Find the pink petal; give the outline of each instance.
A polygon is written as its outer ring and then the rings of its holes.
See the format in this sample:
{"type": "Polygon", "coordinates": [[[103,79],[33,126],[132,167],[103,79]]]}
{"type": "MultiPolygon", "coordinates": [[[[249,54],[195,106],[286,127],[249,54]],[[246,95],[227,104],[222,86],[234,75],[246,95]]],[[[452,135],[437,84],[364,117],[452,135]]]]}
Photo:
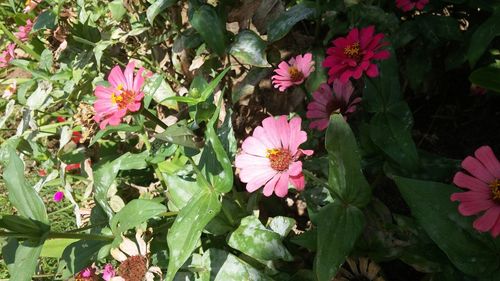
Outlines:
{"type": "Polygon", "coordinates": [[[296,190],[300,191],[304,190],[305,185],[305,181],[304,176],[301,172],[299,175],[295,176],[290,176],[289,180],[291,185],[293,185],[294,186],[296,190]]]}
{"type": "Polygon", "coordinates": [[[487,193],[488,194],[490,193],[490,189],[487,184],[481,181],[462,172],[459,172],[455,174],[453,181],[454,184],[460,187],[479,192],[487,193]]]}
{"type": "Polygon", "coordinates": [[[300,161],[296,161],[291,163],[287,171],[290,176],[296,176],[302,173],[302,162],[300,161]]]}
{"type": "MultiPolygon", "coordinates": [[[[246,190],[249,192],[253,192],[258,189],[264,185],[276,175],[276,171],[275,171],[271,169],[267,169],[262,173],[257,176],[258,177],[253,178],[248,182],[246,186],[246,190]]],[[[241,176],[241,171],[240,174],[241,176]]]]}
{"type": "Polygon", "coordinates": [[[108,80],[110,83],[114,88],[118,87],[118,85],[122,85],[124,88],[127,84],[127,83],[122,71],[119,66],[115,66],[111,71],[109,75],[108,80]]]}
{"type": "Polygon", "coordinates": [[[277,172],[270,167],[261,166],[250,168],[249,168],[245,168],[240,170],[239,175],[241,181],[247,183],[260,179],[266,179],[262,185],[273,175],[277,172]]]}
{"type": "Polygon", "coordinates": [[[488,231],[493,228],[493,227],[500,216],[500,206],[496,206],[489,209],[479,218],[475,220],[473,224],[474,228],[481,232],[485,232],[488,231]]]}
{"type": "Polygon", "coordinates": [[[470,174],[486,183],[488,183],[494,180],[494,178],[482,164],[477,159],[470,156],[469,156],[464,159],[462,163],[462,167],[470,173],[470,174]]]}
{"type": "Polygon", "coordinates": [[[282,173],[275,187],[274,192],[278,197],[282,197],[281,198],[286,196],[288,192],[288,187],[289,177],[288,173],[282,173]]]}
{"type": "Polygon", "coordinates": [[[278,125],[278,121],[273,117],[268,117],[262,121],[262,125],[265,131],[268,138],[271,142],[273,144],[273,148],[281,148],[281,144],[278,125]]]}
{"type": "Polygon", "coordinates": [[[493,152],[490,146],[482,146],[475,151],[475,156],[484,166],[495,178],[500,179],[500,163],[493,152]]]}
{"type": "Polygon", "coordinates": [[[274,177],[268,182],[266,184],[264,188],[263,193],[266,197],[268,197],[272,195],[277,183],[280,178],[280,174],[278,173],[276,173],[274,177]]]}
{"type": "Polygon", "coordinates": [[[124,75],[126,83],[124,86],[128,90],[132,90],[135,88],[133,87],[134,81],[134,75],[135,63],[132,61],[130,61],[127,65],[124,72],[124,75]]]}
{"type": "Polygon", "coordinates": [[[237,155],[235,159],[235,165],[236,167],[241,169],[248,168],[255,168],[266,167],[270,167],[270,162],[268,158],[257,156],[252,155],[244,153],[240,153],[242,154],[237,155]]]}

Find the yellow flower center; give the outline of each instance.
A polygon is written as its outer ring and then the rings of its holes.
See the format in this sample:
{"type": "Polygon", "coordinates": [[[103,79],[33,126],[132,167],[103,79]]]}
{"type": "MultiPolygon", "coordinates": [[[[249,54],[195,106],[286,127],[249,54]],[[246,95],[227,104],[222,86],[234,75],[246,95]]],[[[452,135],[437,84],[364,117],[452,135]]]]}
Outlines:
{"type": "Polygon", "coordinates": [[[120,84],[115,88],[117,92],[113,92],[111,96],[111,101],[112,103],[117,104],[119,109],[126,109],[128,105],[134,102],[135,100],[136,94],[134,91],[128,90],[123,90],[123,86],[124,85],[120,84]]]}
{"type": "Polygon", "coordinates": [[[489,184],[489,188],[490,186],[493,201],[494,201],[499,204],[500,204],[500,179],[495,179],[489,184]]]}
{"type": "Polygon", "coordinates": [[[267,149],[267,153],[266,157],[270,160],[271,164],[271,167],[275,170],[280,172],[288,169],[290,164],[292,160],[292,156],[289,150],[281,148],[279,149],[273,148],[275,149],[267,149]]]}
{"type": "Polygon", "coordinates": [[[290,76],[292,82],[296,82],[301,81],[304,77],[303,73],[299,71],[297,67],[295,66],[291,66],[288,68],[288,72],[290,76]]]}
{"type": "Polygon", "coordinates": [[[360,46],[359,42],[355,42],[355,43],[349,45],[344,48],[344,55],[352,59],[358,59],[360,56],[360,46]]]}

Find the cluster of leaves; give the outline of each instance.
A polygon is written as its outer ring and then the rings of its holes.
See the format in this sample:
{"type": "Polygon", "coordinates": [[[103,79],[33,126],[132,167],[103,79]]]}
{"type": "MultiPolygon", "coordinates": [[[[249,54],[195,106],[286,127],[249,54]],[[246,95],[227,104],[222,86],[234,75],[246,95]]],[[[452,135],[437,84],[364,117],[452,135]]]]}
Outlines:
{"type": "MultiPolygon", "coordinates": [[[[461,217],[449,197],[457,189],[448,182],[458,167],[457,162],[419,150],[412,136],[413,116],[403,94],[419,95],[439,91],[445,73],[465,68],[472,82],[491,91],[500,91],[498,52],[494,47],[500,28],[500,6],[489,1],[431,0],[423,12],[401,13],[392,1],[280,1],[201,1],[141,0],[87,1],[45,0],[32,12],[37,14],[29,42],[17,42],[23,53],[2,70],[3,84],[16,80],[18,87],[15,99],[0,101],[4,113],[0,123],[2,144],[0,154],[4,187],[16,214],[1,214],[0,235],[5,237],[2,253],[12,280],[30,280],[36,272],[39,257],[54,257],[60,260],[53,279],[67,279],[93,263],[100,264],[111,261],[109,252],[122,241],[122,235],[132,236],[134,228],[152,229],[151,263],[163,269],[165,280],[332,280],[348,256],[367,256],[379,262],[399,259],[432,280],[494,280],[500,276],[500,242],[487,234],[480,234],[472,228],[472,218],[461,217]],[[232,164],[240,140],[260,121],[264,111],[277,114],[303,114],[304,101],[328,78],[321,64],[328,42],[355,27],[373,25],[390,40],[391,58],[380,63],[380,77],[362,80],[355,86],[363,98],[361,112],[348,124],[341,115],[333,115],[325,135],[310,131],[307,146],[315,149],[315,155],[304,162],[307,183],[305,191],[290,197],[307,203],[307,228],[278,198],[264,198],[258,193],[249,194],[235,178],[232,164]],[[130,122],[100,130],[80,113],[82,103],[91,106],[95,98],[92,92],[114,65],[125,65],[132,58],[154,73],[146,84],[143,108],[155,117],[172,122],[165,131],[140,115],[130,117],[130,122]],[[317,67],[304,87],[280,95],[268,85],[272,67],[290,54],[313,52],[317,67]],[[80,228],[66,232],[52,231],[45,199],[39,193],[40,189],[63,190],[80,228]],[[371,191],[395,183],[412,216],[392,213],[371,191]],[[71,141],[72,131],[89,132],[89,137],[76,144],[71,141]],[[67,164],[80,164],[80,171],[67,171],[67,164]],[[83,208],[90,209],[90,217],[83,220],[83,208]],[[35,171],[42,169],[49,175],[41,177],[35,171]]],[[[22,13],[23,5],[11,0],[0,4],[3,38],[8,41],[17,25],[22,25],[31,15],[22,13]]]]}

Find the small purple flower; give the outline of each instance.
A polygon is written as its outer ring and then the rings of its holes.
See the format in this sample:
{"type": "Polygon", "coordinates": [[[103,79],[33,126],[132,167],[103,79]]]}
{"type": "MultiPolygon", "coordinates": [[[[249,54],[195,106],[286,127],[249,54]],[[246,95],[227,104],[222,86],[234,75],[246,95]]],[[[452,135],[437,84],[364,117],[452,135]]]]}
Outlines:
{"type": "Polygon", "coordinates": [[[64,199],[64,192],[60,191],[59,191],[55,193],[53,197],[53,199],[55,202],[59,202],[62,201],[63,197],[64,199]]]}
{"type": "Polygon", "coordinates": [[[104,266],[102,278],[106,281],[110,281],[115,275],[115,270],[112,264],[107,264],[104,266]]]}

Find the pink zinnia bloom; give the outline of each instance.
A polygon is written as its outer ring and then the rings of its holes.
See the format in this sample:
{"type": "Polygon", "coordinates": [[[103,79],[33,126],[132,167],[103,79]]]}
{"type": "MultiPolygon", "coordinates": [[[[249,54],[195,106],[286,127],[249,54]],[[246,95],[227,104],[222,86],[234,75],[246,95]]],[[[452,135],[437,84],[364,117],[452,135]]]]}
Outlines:
{"type": "Polygon", "coordinates": [[[2,68],[8,66],[9,63],[15,58],[15,54],[14,52],[16,45],[13,43],[9,43],[6,48],[6,50],[4,50],[0,56],[0,67],[2,68]]]}
{"type": "Polygon", "coordinates": [[[269,117],[263,120],[262,125],[255,128],[253,135],[245,139],[242,145],[242,152],[235,158],[235,166],[240,169],[239,176],[242,182],[247,183],[246,188],[248,192],[253,192],[263,186],[264,188],[263,192],[265,196],[271,196],[274,192],[277,196],[282,197],[286,196],[288,192],[288,185],[290,184],[298,190],[303,190],[305,185],[304,176],[302,173],[302,162],[298,159],[304,155],[313,155],[313,150],[302,150],[298,147],[307,140],[307,134],[301,130],[301,119],[297,116],[288,122],[286,116],[280,116],[279,118],[269,117]]]}
{"type": "Polygon", "coordinates": [[[81,270],[75,277],[75,281],[97,281],[98,279],[98,277],[96,273],[96,270],[92,265],[81,270]]]}
{"type": "Polygon", "coordinates": [[[323,67],[330,68],[328,72],[329,76],[328,83],[332,83],[336,79],[340,79],[341,83],[346,83],[350,78],[359,79],[364,72],[370,77],[376,77],[380,74],[378,68],[374,61],[387,59],[390,55],[389,51],[379,49],[389,44],[381,41],[384,37],[383,33],[374,34],[375,30],[375,26],[370,26],[361,29],[355,28],[351,30],[347,36],[338,38],[332,41],[333,46],[327,49],[327,56],[323,63],[323,67]]]}
{"type": "Polygon", "coordinates": [[[42,0],[36,0],[38,1],[32,0],[26,0],[25,5],[25,7],[23,11],[25,13],[27,13],[33,10],[42,0]]]}
{"type": "Polygon", "coordinates": [[[338,79],[333,82],[333,93],[331,87],[325,83],[321,84],[317,90],[313,94],[313,101],[308,104],[306,116],[312,121],[309,126],[312,129],[316,128],[321,131],[326,129],[328,127],[330,116],[335,113],[342,114],[345,118],[356,110],[357,104],[361,102],[361,98],[357,97],[351,101],[351,97],[353,93],[354,89],[350,81],[346,83],[341,83],[338,79]]]}
{"type": "Polygon", "coordinates": [[[64,197],[64,192],[60,191],[56,192],[53,196],[53,201],[58,202],[62,201],[62,200],[64,197]]]}
{"type": "Polygon", "coordinates": [[[423,10],[426,5],[428,4],[429,0],[396,0],[396,6],[402,10],[406,12],[411,10],[415,8],[419,10],[423,10]]]}
{"type": "Polygon", "coordinates": [[[19,31],[14,33],[14,34],[20,41],[24,42],[28,40],[29,39],[29,35],[31,31],[33,26],[33,22],[29,19],[28,19],[25,26],[21,26],[19,27],[19,31]]]}
{"type": "Polygon", "coordinates": [[[115,275],[116,274],[113,265],[109,264],[105,264],[103,272],[102,277],[105,281],[110,281],[115,275]]]}
{"type": "Polygon", "coordinates": [[[6,99],[10,99],[16,91],[17,89],[17,84],[15,80],[14,82],[7,86],[3,93],[2,98],[6,99]]]}
{"type": "Polygon", "coordinates": [[[100,128],[103,129],[109,124],[114,126],[119,124],[122,122],[122,118],[129,112],[135,112],[139,110],[141,106],[141,102],[144,95],[141,89],[144,82],[143,72],[144,68],[140,68],[134,78],[135,62],[129,62],[124,72],[117,65],[112,69],[109,75],[108,80],[112,87],[97,86],[94,92],[98,99],[94,102],[94,109],[96,113],[94,120],[100,123],[100,128]]]}
{"type": "Polygon", "coordinates": [[[480,232],[486,232],[490,231],[493,237],[497,237],[500,233],[500,163],[489,146],[483,146],[475,151],[474,157],[468,156],[462,163],[462,167],[469,173],[457,172],[453,180],[454,184],[469,191],[451,194],[451,201],[460,201],[458,209],[461,214],[465,216],[469,216],[477,214],[484,211],[480,217],[474,221],[473,227],[480,232]]]}
{"type": "Polygon", "coordinates": [[[288,88],[294,85],[298,85],[302,84],[307,77],[314,71],[314,62],[312,59],[312,53],[305,53],[307,54],[297,56],[291,59],[287,62],[283,61],[279,64],[277,69],[273,70],[278,74],[272,76],[272,82],[275,88],[279,88],[279,91],[283,92],[288,88]]]}

